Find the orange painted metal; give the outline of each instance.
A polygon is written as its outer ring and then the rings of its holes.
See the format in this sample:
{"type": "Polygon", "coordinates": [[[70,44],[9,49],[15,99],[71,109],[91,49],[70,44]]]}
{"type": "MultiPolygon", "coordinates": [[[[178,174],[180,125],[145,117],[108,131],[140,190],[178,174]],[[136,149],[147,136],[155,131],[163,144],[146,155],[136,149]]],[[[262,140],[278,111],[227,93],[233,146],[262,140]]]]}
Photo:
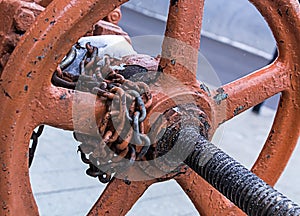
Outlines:
{"type": "MultiPolygon", "coordinates": [[[[91,94],[56,87],[51,84],[51,77],[58,64],[78,38],[82,36],[98,21],[125,2],[127,0],[94,0],[88,1],[74,0],[71,5],[68,0],[59,0],[49,1],[38,1],[47,8],[21,39],[8,62],[4,62],[0,83],[1,94],[0,99],[1,106],[0,151],[0,215],[37,215],[38,211],[32,193],[29,180],[27,151],[32,130],[41,123],[68,130],[78,130],[82,132],[92,134],[97,132],[89,127],[90,121],[87,106],[91,108],[96,107],[95,116],[100,119],[106,111],[104,101],[96,100],[91,94]],[[74,127],[74,118],[72,110],[74,101],[76,101],[82,114],[76,121],[85,122],[82,127],[74,127]]],[[[212,127],[211,135],[219,124],[230,119],[256,104],[277,93],[282,92],[282,97],[273,126],[264,148],[252,170],[272,186],[277,181],[295,146],[300,133],[300,96],[300,25],[299,4],[297,0],[277,0],[271,1],[253,0],[254,4],[265,17],[273,32],[279,47],[279,57],[275,63],[248,76],[221,87],[209,97],[200,87],[195,77],[197,62],[197,54],[200,43],[200,35],[204,0],[176,1],[171,0],[170,8],[160,67],[164,74],[175,78],[187,88],[185,92],[170,83],[166,84],[161,80],[157,83],[162,86],[153,89],[153,105],[149,113],[162,112],[171,108],[175,105],[164,91],[168,89],[173,98],[177,98],[176,102],[187,103],[190,96],[207,114],[212,127]]],[[[244,215],[237,208],[193,172],[189,171],[175,178],[194,203],[201,215],[244,215]]],[[[129,186],[120,180],[114,179],[91,210],[89,215],[124,215],[149,186],[158,180],[139,182],[132,182],[129,186]]],[[[20,5],[8,7],[11,1],[1,1],[0,7],[7,7],[15,14],[20,5]]],[[[13,34],[11,28],[4,33],[4,26],[0,26],[1,36],[13,34]]],[[[19,28],[27,28],[26,22],[19,22],[19,28]]],[[[156,65],[158,60],[152,59],[148,65],[156,65]]],[[[9,19],[7,23],[14,23],[9,19]]]]}
{"type": "MultiPolygon", "coordinates": [[[[277,9],[277,13],[266,10],[263,6],[263,1],[255,1],[254,4],[260,11],[269,23],[277,42],[279,50],[279,57],[277,63],[285,66],[285,74],[289,77],[288,86],[282,93],[274,123],[264,147],[259,157],[252,170],[273,186],[276,183],[284,169],[296,145],[300,135],[300,98],[299,94],[300,90],[300,44],[296,42],[300,40],[300,20],[299,1],[280,2],[282,1],[269,2],[270,6],[277,9]],[[273,22],[274,18],[277,22],[273,22]],[[285,30],[289,28],[289,32],[285,30]]],[[[280,76],[275,78],[280,78],[280,76]]]]}
{"type": "MultiPolygon", "coordinates": [[[[29,28],[33,24],[37,17],[53,0],[37,1],[33,2],[27,1],[6,1],[0,1],[0,17],[3,18],[2,22],[0,24],[0,75],[9,58],[17,44],[22,36],[29,28]]],[[[104,19],[111,23],[100,21],[94,27],[97,33],[93,35],[106,34],[110,34],[118,31],[118,34],[124,34],[116,25],[109,24],[112,23],[117,24],[120,20],[122,16],[121,12],[120,7],[117,7],[107,15],[104,19]]]]}
{"type": "MultiPolygon", "coordinates": [[[[123,177],[119,176],[118,178],[114,178],[107,186],[88,214],[90,216],[106,215],[113,216],[118,216],[125,215],[132,207],[148,188],[149,186],[158,181],[155,179],[143,181],[125,181],[123,177]]],[[[134,172],[134,175],[144,175],[141,170],[132,168],[130,172],[134,172]]]]}
{"type": "Polygon", "coordinates": [[[191,200],[200,214],[201,216],[222,215],[247,215],[238,208],[219,192],[214,189],[211,185],[208,185],[206,181],[193,171],[189,170],[186,174],[175,178],[177,182],[188,196],[191,200]]]}
{"type": "Polygon", "coordinates": [[[66,130],[76,131],[81,133],[92,134],[98,134],[97,127],[90,127],[94,121],[95,118],[100,119],[106,112],[106,106],[104,100],[96,99],[94,95],[87,93],[67,89],[58,87],[52,86],[43,90],[48,93],[43,96],[43,92],[37,94],[37,98],[32,99],[32,103],[31,107],[30,107],[34,114],[35,120],[38,121],[38,124],[43,124],[59,128],[66,130]],[[74,103],[76,103],[76,112],[81,114],[74,117],[74,103]],[[91,115],[90,111],[94,109],[95,115],[91,115]],[[57,115],[53,115],[53,113],[57,113],[57,115]]]}
{"type": "Polygon", "coordinates": [[[27,29],[32,25],[36,17],[45,9],[37,4],[24,1],[0,1],[0,15],[1,19],[0,26],[0,75],[9,58],[9,57],[16,46],[20,39],[22,34],[24,34],[27,29]]]}
{"type": "MultiPolygon", "coordinates": [[[[276,61],[273,65],[262,69],[246,77],[224,86],[217,92],[213,96],[220,94],[227,95],[219,101],[212,97],[211,100],[206,98],[198,101],[200,106],[210,100],[214,115],[214,128],[221,123],[228,120],[254,105],[272,96],[277,93],[284,91],[283,98],[287,98],[286,91],[291,92],[288,89],[294,88],[293,94],[289,94],[290,100],[282,101],[286,104],[280,108],[278,112],[280,117],[276,118],[273,128],[276,132],[276,138],[271,139],[275,132],[271,130],[271,137],[267,141],[261,156],[254,167],[254,171],[270,184],[274,184],[280,175],[297,141],[299,133],[299,103],[296,98],[299,91],[299,84],[291,86],[291,76],[299,77],[299,70],[291,71],[287,63],[294,62],[298,59],[284,59],[284,61],[276,61]],[[286,125],[293,132],[290,137],[282,133],[287,130],[286,125]],[[226,114],[221,113],[225,108],[226,114]],[[286,124],[281,123],[286,121],[290,122],[286,124]],[[280,111],[284,106],[284,112],[280,111]],[[257,170],[258,166],[263,166],[257,170]],[[265,154],[269,151],[272,153],[265,154]],[[293,104],[289,104],[288,101],[293,104]],[[284,120],[279,118],[285,118],[284,120]]],[[[181,186],[186,192],[193,202],[201,215],[244,215],[241,211],[199,177],[192,172],[180,176],[176,179],[181,186]]],[[[192,90],[196,84],[192,81],[186,78],[187,70],[190,74],[192,67],[182,67],[176,63],[172,64],[178,57],[174,54],[170,54],[174,48],[168,44],[168,40],[165,40],[163,55],[168,57],[162,59],[160,64],[164,73],[169,74],[175,77],[186,84],[190,84],[192,90]]],[[[159,93],[154,98],[154,106],[150,113],[154,110],[164,110],[169,108],[173,105],[159,93]]],[[[172,5],[166,35],[170,36],[169,29],[173,29],[172,25],[184,16],[172,16],[172,5]]],[[[179,32],[184,36],[173,34],[172,37],[176,37],[180,41],[184,41],[186,27],[184,30],[180,28],[179,32]]],[[[295,18],[290,24],[299,23],[299,14],[295,18]]],[[[258,6],[265,7],[266,3],[262,1],[258,6]]],[[[270,13],[277,10],[271,9],[264,13],[270,13]]],[[[176,90],[174,90],[174,94],[180,94],[176,90]]],[[[179,26],[174,25],[174,29],[179,26]]],[[[175,13],[179,13],[175,9],[175,13]]],[[[296,4],[293,1],[292,5],[296,4]]],[[[299,47],[296,52],[299,52],[299,47]]],[[[299,54],[295,56],[298,58],[299,54]]]]}
{"type": "MultiPolygon", "coordinates": [[[[0,85],[1,91],[0,102],[2,107],[0,112],[1,120],[0,139],[1,139],[0,152],[0,163],[2,167],[0,177],[0,215],[37,215],[38,211],[31,190],[28,171],[28,159],[27,154],[31,132],[38,125],[45,122],[43,115],[54,116],[62,116],[61,110],[49,110],[46,108],[51,108],[51,102],[56,101],[57,97],[50,100],[43,104],[42,98],[51,93],[53,87],[50,82],[52,74],[55,70],[57,65],[68,51],[71,45],[77,41],[79,37],[85,34],[91,26],[125,1],[113,0],[109,4],[103,0],[79,1],[72,1],[72,5],[67,1],[57,0],[59,1],[53,1],[39,17],[39,18],[26,34],[21,39],[2,72],[0,85]],[[42,115],[36,115],[35,111],[40,108],[46,110],[42,115]]],[[[61,119],[59,117],[53,126],[59,127],[70,123],[69,120],[73,116],[69,116],[61,119]],[[69,122],[59,122],[66,119],[69,122]]],[[[62,107],[67,103],[63,100],[59,100],[58,104],[62,103],[62,107]]]]}
{"type": "Polygon", "coordinates": [[[164,73],[176,78],[186,84],[194,84],[196,80],[196,75],[198,60],[198,51],[200,47],[200,35],[204,5],[204,0],[200,0],[196,1],[192,0],[193,1],[170,1],[170,4],[165,36],[162,47],[162,57],[160,62],[160,66],[163,70],[164,73]]]}
{"type": "Polygon", "coordinates": [[[300,132],[300,99],[299,95],[300,89],[300,46],[298,42],[300,39],[300,20],[299,5],[298,1],[259,1],[257,0],[252,2],[265,18],[271,29],[277,42],[279,50],[279,57],[273,64],[239,80],[223,86],[224,94],[226,94],[226,99],[220,104],[226,107],[226,115],[225,119],[219,119],[218,123],[228,120],[236,115],[270,97],[277,93],[283,92],[278,108],[276,117],[268,138],[260,155],[252,169],[258,175],[272,186],[276,183],[284,169],[297,143],[300,132]]]}

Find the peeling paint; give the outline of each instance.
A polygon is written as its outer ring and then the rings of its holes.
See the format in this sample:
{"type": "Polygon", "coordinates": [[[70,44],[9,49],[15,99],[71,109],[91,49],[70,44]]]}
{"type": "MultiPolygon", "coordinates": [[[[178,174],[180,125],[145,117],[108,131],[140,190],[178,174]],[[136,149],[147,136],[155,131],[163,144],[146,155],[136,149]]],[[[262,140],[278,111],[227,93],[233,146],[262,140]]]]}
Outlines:
{"type": "Polygon", "coordinates": [[[41,60],[46,57],[43,55],[41,56],[37,56],[38,61],[39,60],[41,60]]]}
{"type": "Polygon", "coordinates": [[[277,9],[277,13],[282,17],[282,13],[280,9],[277,9]]]}
{"type": "Polygon", "coordinates": [[[8,92],[6,92],[3,88],[3,91],[6,97],[9,97],[11,100],[12,98],[8,92]]]}
{"type": "Polygon", "coordinates": [[[32,71],[29,71],[26,76],[29,78],[31,78],[32,71]]]}
{"type": "Polygon", "coordinates": [[[60,96],[60,100],[65,100],[67,95],[65,92],[64,94],[60,96]]]}
{"type": "Polygon", "coordinates": [[[7,171],[7,167],[5,163],[2,163],[2,171],[7,171]]]}
{"type": "Polygon", "coordinates": [[[244,106],[238,106],[234,111],[234,116],[238,115],[242,110],[243,112],[244,106]]]}
{"type": "Polygon", "coordinates": [[[225,93],[223,88],[221,88],[217,89],[217,91],[218,95],[217,93],[213,98],[218,105],[220,105],[223,100],[227,99],[228,95],[229,94],[225,93]]]}
{"type": "Polygon", "coordinates": [[[171,6],[173,6],[177,5],[179,0],[171,0],[171,6]]]}
{"type": "Polygon", "coordinates": [[[210,98],[211,94],[209,88],[203,83],[201,85],[200,83],[200,88],[207,93],[207,94],[210,98]]]}
{"type": "Polygon", "coordinates": [[[288,17],[289,15],[289,8],[287,8],[285,12],[288,17]]]}

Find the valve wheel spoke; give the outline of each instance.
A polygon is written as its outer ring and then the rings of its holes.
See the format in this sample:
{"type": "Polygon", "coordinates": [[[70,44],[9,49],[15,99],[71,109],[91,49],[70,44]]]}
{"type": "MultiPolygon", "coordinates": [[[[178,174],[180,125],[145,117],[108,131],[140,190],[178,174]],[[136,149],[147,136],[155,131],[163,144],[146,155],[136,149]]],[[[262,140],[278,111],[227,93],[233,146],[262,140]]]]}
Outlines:
{"type": "Polygon", "coordinates": [[[199,211],[200,215],[226,215],[230,213],[235,213],[235,215],[244,215],[244,213],[226,198],[219,192],[217,191],[200,176],[190,169],[186,174],[176,177],[176,181],[181,187],[193,203],[198,211],[199,211]],[[214,201],[218,200],[218,202],[214,201]],[[201,191],[201,193],[198,192],[201,191]]]}
{"type": "Polygon", "coordinates": [[[87,134],[97,134],[97,128],[95,124],[92,128],[90,124],[95,121],[99,116],[103,116],[106,112],[106,108],[105,101],[97,98],[96,96],[90,93],[84,92],[58,87],[52,85],[45,90],[46,94],[41,97],[38,101],[33,103],[40,105],[35,112],[35,116],[40,116],[41,118],[36,120],[40,124],[44,124],[58,128],[68,130],[75,131],[87,134]],[[48,115],[44,115],[45,112],[48,115]],[[87,124],[83,124],[85,121],[87,124]]]}
{"type": "Polygon", "coordinates": [[[196,80],[196,75],[198,60],[198,51],[200,47],[200,33],[202,25],[203,12],[204,4],[204,0],[197,1],[170,1],[169,12],[165,35],[162,47],[162,57],[160,63],[160,70],[178,80],[184,83],[194,83],[196,80]],[[187,21],[195,20],[194,25],[187,25],[187,21]]]}
{"type": "Polygon", "coordinates": [[[282,92],[290,87],[290,76],[289,70],[285,65],[278,61],[249,75],[225,85],[218,89],[213,95],[213,103],[218,114],[216,115],[215,124],[218,125],[230,119],[248,109],[260,103],[278,93],[282,92]],[[224,110],[226,111],[224,116],[224,110]]]}
{"type": "Polygon", "coordinates": [[[114,178],[107,186],[88,214],[89,216],[106,215],[110,215],[115,216],[125,215],[132,207],[136,202],[151,185],[156,182],[155,180],[141,181],[133,181],[129,183],[125,184],[123,179],[114,178]]]}
{"type": "Polygon", "coordinates": [[[215,108],[217,114],[215,118],[215,124],[218,125],[230,119],[251,107],[278,93],[281,93],[281,98],[277,109],[277,113],[268,137],[260,154],[251,170],[269,184],[273,185],[277,182],[289,160],[298,141],[300,124],[299,123],[300,103],[299,90],[300,92],[299,76],[300,72],[298,63],[300,60],[300,45],[294,42],[299,40],[300,26],[294,27],[294,23],[299,23],[299,15],[295,9],[300,7],[298,1],[291,1],[283,3],[281,0],[269,2],[257,0],[252,2],[262,14],[268,23],[276,39],[279,51],[279,56],[274,63],[234,82],[225,85],[216,92],[215,97],[217,104],[215,108]],[[290,30],[290,33],[279,27],[284,26],[290,30]],[[296,54],[289,51],[292,49],[299,52],[296,54]],[[285,14],[280,13],[285,10],[285,14]],[[222,112],[226,110],[225,114],[222,112]]]}

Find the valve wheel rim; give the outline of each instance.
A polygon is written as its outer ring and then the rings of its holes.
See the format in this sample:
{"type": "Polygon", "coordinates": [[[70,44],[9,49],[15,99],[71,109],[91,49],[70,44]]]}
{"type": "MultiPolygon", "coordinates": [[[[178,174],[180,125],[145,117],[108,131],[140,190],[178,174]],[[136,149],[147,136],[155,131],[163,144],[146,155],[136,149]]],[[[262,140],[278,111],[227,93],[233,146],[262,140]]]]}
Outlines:
{"type": "MultiPolygon", "coordinates": [[[[72,113],[67,113],[67,117],[53,118],[46,113],[50,112],[58,114],[60,110],[71,107],[75,92],[65,89],[51,86],[51,76],[58,63],[67,52],[69,47],[88,30],[91,25],[106,15],[112,10],[126,1],[111,0],[109,4],[102,0],[93,0],[88,3],[78,0],[72,2],[75,7],[71,7],[68,1],[58,1],[54,0],[39,17],[36,24],[29,30],[20,42],[3,71],[0,83],[5,96],[0,99],[3,105],[1,112],[2,120],[11,126],[1,130],[2,147],[1,155],[2,169],[1,182],[7,182],[1,186],[0,200],[3,204],[0,211],[5,214],[9,212],[13,215],[24,214],[39,214],[31,191],[28,170],[28,158],[26,157],[30,136],[33,129],[40,124],[46,124],[60,128],[72,130],[72,113]],[[59,99],[61,95],[65,95],[63,102],[59,99]],[[17,72],[19,76],[12,76],[13,72],[17,72]],[[81,14],[77,15],[80,7],[81,14]],[[68,41],[67,46],[63,39],[68,41]],[[24,53],[28,55],[23,59],[24,53]],[[70,18],[75,15],[75,19],[70,18]]],[[[269,184],[274,185],[282,172],[297,142],[299,135],[299,115],[300,99],[299,95],[300,89],[300,64],[300,45],[296,43],[300,38],[300,17],[298,1],[294,0],[287,2],[280,0],[269,2],[261,0],[250,1],[258,8],[267,21],[277,41],[279,50],[279,57],[275,62],[266,68],[261,69],[255,73],[222,87],[229,97],[220,104],[227,102],[225,119],[215,118],[214,125],[234,117],[233,113],[236,107],[243,105],[242,101],[246,98],[250,102],[242,108],[246,109],[277,93],[282,92],[282,97],[272,129],[264,147],[252,170],[269,184]],[[245,93],[258,87],[268,92],[255,97],[245,93]],[[247,81],[252,81],[256,84],[250,86],[241,85],[247,81]],[[289,129],[290,135],[282,139],[282,134],[289,129]],[[264,86],[268,81],[273,82],[273,86],[264,86]],[[287,34],[283,27],[287,27],[292,34],[287,34]],[[270,168],[266,176],[265,167],[270,168]],[[275,147],[279,143],[287,143],[282,145],[275,147]],[[278,82],[277,76],[282,80],[278,82]],[[285,154],[279,153],[284,150],[285,154]]],[[[157,181],[136,182],[129,186],[124,186],[122,181],[114,179],[109,185],[91,210],[90,215],[101,214],[110,209],[111,214],[126,213],[149,186],[157,181]],[[124,208],[109,202],[120,198],[120,193],[126,196],[131,190],[132,196],[124,208]],[[119,187],[118,193],[112,193],[115,186],[119,187]],[[100,208],[104,203],[106,208],[100,208]]],[[[193,202],[200,213],[206,215],[220,213],[236,212],[236,214],[242,214],[239,210],[217,192],[213,191],[213,201],[221,206],[208,207],[213,203],[207,202],[207,192],[213,189],[191,170],[185,174],[175,178],[193,202]],[[206,188],[200,195],[187,192],[206,188]]],[[[204,11],[199,11],[201,20],[204,11]]],[[[204,0],[197,3],[203,6],[204,0]]],[[[212,109],[219,110],[217,105],[212,109]]]]}

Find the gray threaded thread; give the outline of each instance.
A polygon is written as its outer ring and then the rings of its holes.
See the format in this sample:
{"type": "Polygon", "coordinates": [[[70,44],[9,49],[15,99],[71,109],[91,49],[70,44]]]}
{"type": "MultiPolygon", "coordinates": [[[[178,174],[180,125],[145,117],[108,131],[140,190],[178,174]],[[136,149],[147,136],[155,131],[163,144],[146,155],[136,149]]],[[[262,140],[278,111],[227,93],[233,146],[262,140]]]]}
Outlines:
{"type": "Polygon", "coordinates": [[[182,128],[180,131],[179,142],[184,142],[184,140],[180,141],[180,139],[188,138],[192,140],[197,140],[192,153],[186,158],[185,163],[208,182],[229,199],[242,210],[250,216],[271,216],[275,215],[279,216],[296,215],[300,215],[300,207],[296,204],[267,184],[262,180],[228,155],[201,136],[196,128],[191,134],[192,129],[191,127],[188,128],[182,128]]]}

